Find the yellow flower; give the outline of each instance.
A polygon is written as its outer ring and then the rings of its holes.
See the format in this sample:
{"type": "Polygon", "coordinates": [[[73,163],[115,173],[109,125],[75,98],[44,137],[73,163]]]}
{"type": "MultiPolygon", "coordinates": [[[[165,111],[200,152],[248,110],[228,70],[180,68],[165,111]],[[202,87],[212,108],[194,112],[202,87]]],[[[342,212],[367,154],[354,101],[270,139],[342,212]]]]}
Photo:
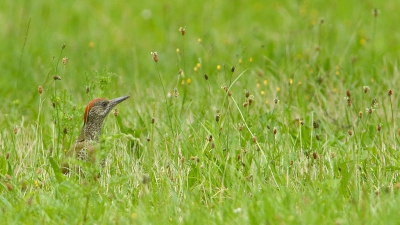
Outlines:
{"type": "Polygon", "coordinates": [[[91,49],[92,48],[95,47],[95,43],[92,41],[90,41],[88,45],[91,49]]]}
{"type": "Polygon", "coordinates": [[[362,37],[359,41],[360,45],[364,46],[366,44],[366,40],[363,38],[362,37]]]}
{"type": "Polygon", "coordinates": [[[279,92],[281,90],[280,87],[276,87],[276,91],[279,92]]]}
{"type": "Polygon", "coordinates": [[[199,43],[203,42],[202,41],[201,37],[200,39],[199,37],[197,41],[199,42],[197,43],[199,43]]]}
{"type": "Polygon", "coordinates": [[[252,62],[253,60],[252,56],[251,58],[250,56],[249,62],[252,62]]]}
{"type": "Polygon", "coordinates": [[[188,85],[189,84],[191,83],[191,79],[189,77],[187,80],[188,85]]]}
{"type": "Polygon", "coordinates": [[[217,65],[217,69],[218,71],[222,68],[221,67],[220,65],[217,65]]]}
{"type": "Polygon", "coordinates": [[[266,81],[265,79],[263,82],[264,85],[267,85],[268,83],[267,79],[266,81]]]}
{"type": "Polygon", "coordinates": [[[263,95],[266,93],[263,91],[260,92],[262,96],[263,95]]]}
{"type": "Polygon", "coordinates": [[[242,63],[242,59],[240,58],[239,57],[238,63],[241,64],[242,63]]]}
{"type": "Polygon", "coordinates": [[[180,49],[178,47],[176,50],[176,53],[179,53],[180,51],[180,49]]]}
{"type": "Polygon", "coordinates": [[[198,62],[196,65],[197,68],[200,68],[201,66],[200,62],[199,64],[198,62]]]}

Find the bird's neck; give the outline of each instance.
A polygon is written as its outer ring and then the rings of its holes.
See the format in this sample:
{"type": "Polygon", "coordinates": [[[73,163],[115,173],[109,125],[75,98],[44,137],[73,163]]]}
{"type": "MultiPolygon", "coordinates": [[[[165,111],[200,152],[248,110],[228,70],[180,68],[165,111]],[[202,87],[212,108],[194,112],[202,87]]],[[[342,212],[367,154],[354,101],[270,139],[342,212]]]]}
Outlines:
{"type": "Polygon", "coordinates": [[[98,141],[100,134],[101,136],[101,131],[103,120],[99,119],[100,120],[91,121],[87,121],[87,123],[84,123],[83,128],[82,126],[81,132],[77,140],[77,142],[88,141],[98,141]]]}

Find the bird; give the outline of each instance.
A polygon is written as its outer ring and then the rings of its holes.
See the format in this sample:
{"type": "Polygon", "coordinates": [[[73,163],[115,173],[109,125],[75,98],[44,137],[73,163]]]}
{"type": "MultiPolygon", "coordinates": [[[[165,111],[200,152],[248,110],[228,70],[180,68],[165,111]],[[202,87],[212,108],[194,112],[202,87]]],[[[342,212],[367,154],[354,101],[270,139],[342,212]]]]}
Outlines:
{"type": "MultiPolygon", "coordinates": [[[[79,160],[91,161],[95,161],[94,154],[95,148],[92,143],[98,142],[101,132],[103,122],[106,117],[115,106],[129,98],[131,96],[127,95],[110,100],[103,98],[98,98],[94,99],[87,104],[84,111],[83,120],[83,125],[79,136],[74,143],[70,149],[66,152],[65,156],[69,158],[73,157],[79,160]]],[[[63,163],[62,168],[62,172],[65,174],[69,173],[69,163],[63,163]]]]}

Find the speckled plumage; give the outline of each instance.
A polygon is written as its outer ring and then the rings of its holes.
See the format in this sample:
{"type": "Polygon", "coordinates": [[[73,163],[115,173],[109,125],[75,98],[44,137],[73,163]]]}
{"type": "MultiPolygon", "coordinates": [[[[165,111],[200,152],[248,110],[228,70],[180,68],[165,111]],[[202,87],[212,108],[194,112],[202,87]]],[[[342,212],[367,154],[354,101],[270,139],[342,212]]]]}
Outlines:
{"type": "Polygon", "coordinates": [[[86,160],[91,159],[93,162],[93,153],[95,149],[92,145],[93,142],[98,142],[99,137],[101,134],[101,130],[103,122],[105,118],[114,107],[121,102],[130,97],[128,96],[124,96],[115,99],[109,100],[102,98],[95,99],[90,102],[85,108],[84,117],[84,123],[79,136],[76,141],[66,154],[67,157],[75,157],[81,160],[86,160]]]}

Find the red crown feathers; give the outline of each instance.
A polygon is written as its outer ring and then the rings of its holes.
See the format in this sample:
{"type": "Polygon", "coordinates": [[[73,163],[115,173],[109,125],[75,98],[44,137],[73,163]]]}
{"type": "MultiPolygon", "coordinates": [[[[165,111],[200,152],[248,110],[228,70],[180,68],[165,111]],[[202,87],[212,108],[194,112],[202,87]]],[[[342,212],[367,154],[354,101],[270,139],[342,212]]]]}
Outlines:
{"type": "Polygon", "coordinates": [[[89,113],[89,112],[97,101],[102,100],[106,100],[103,98],[98,98],[94,99],[91,101],[89,103],[85,108],[84,115],[83,120],[84,118],[84,120],[85,125],[87,121],[87,117],[89,113]]]}

